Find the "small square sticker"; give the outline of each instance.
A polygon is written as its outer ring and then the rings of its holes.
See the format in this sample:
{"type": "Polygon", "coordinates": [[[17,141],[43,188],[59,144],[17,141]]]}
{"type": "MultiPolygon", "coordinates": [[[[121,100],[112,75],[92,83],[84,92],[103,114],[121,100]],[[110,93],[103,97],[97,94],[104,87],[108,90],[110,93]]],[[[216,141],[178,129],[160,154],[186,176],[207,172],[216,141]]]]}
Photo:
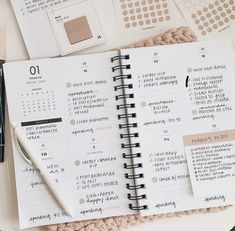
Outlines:
{"type": "Polygon", "coordinates": [[[64,23],[65,29],[68,36],[69,40],[71,44],[75,44],[82,41],[92,38],[92,33],[88,22],[86,16],[81,16],[83,17],[80,17],[64,23]]]}
{"type": "Polygon", "coordinates": [[[84,0],[80,1],[76,1],[76,3],[72,3],[68,2],[60,6],[54,7],[48,10],[47,11],[49,19],[50,20],[59,49],[62,56],[82,50],[102,43],[105,41],[104,35],[96,10],[95,6],[92,0],[84,0]]]}

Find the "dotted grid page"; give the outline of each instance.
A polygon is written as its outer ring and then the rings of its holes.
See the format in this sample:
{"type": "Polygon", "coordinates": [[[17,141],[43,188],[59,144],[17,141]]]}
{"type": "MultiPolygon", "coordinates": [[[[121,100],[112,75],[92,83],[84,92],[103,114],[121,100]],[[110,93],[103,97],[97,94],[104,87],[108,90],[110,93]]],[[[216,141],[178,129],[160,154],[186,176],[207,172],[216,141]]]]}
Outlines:
{"type": "Polygon", "coordinates": [[[200,39],[211,38],[226,37],[231,38],[235,41],[235,0],[175,0],[175,1],[182,13],[189,25],[194,31],[200,39]]]}
{"type": "Polygon", "coordinates": [[[120,25],[121,33],[124,34],[130,34],[144,32],[156,29],[156,28],[160,30],[173,27],[174,19],[174,11],[172,10],[173,6],[172,5],[172,1],[166,0],[115,0],[114,3],[115,8],[118,21],[120,25]]]}

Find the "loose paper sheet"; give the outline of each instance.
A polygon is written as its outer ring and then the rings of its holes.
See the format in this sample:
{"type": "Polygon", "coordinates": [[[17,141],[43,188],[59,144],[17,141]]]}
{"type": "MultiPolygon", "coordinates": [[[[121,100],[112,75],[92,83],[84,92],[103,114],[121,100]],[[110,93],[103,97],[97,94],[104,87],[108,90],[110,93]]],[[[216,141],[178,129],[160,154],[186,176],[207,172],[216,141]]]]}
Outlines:
{"type": "MultiPolygon", "coordinates": [[[[104,41],[104,37],[102,31],[98,22],[98,18],[94,9],[94,7],[90,0],[52,0],[48,1],[40,0],[35,1],[27,0],[11,0],[12,5],[24,40],[28,53],[31,59],[40,58],[56,57],[56,56],[68,54],[89,47],[87,46],[95,45],[104,41]],[[101,38],[92,39],[92,44],[86,42],[81,44],[80,46],[77,45],[72,47],[68,46],[66,38],[59,36],[58,38],[58,30],[61,34],[61,27],[57,25],[51,25],[47,12],[56,9],[69,5],[77,6],[82,9],[77,10],[77,16],[78,18],[82,11],[86,15],[88,15],[94,35],[100,34],[101,38]],[[56,27],[55,31],[53,31],[53,27],[56,27]]],[[[76,12],[72,11],[68,12],[64,12],[66,18],[71,17],[76,17],[76,12]]],[[[56,19],[56,24],[58,23],[56,19]]]]}
{"type": "MultiPolygon", "coordinates": [[[[104,35],[99,21],[96,12],[95,8],[91,0],[85,0],[64,4],[59,7],[54,7],[48,11],[48,15],[56,38],[58,43],[61,54],[64,55],[74,52],[96,45],[100,44],[104,42],[104,35]],[[65,29],[65,24],[72,20],[77,19],[81,17],[85,17],[87,21],[86,27],[89,27],[90,33],[85,39],[81,41],[75,42],[71,44],[65,29]]],[[[85,33],[86,28],[81,28],[80,26],[79,30],[74,30],[74,34],[81,34],[85,33]]]]}
{"type": "Polygon", "coordinates": [[[41,0],[34,2],[27,0],[26,1],[20,0],[10,0],[15,13],[25,44],[27,48],[28,53],[31,59],[40,58],[60,56],[60,52],[47,14],[46,10],[54,6],[60,5],[65,2],[69,1],[71,0],[53,0],[48,3],[45,1],[41,0]]]}
{"type": "Polygon", "coordinates": [[[235,40],[235,0],[175,0],[176,3],[182,14],[188,23],[190,27],[197,35],[200,40],[219,38],[227,38],[235,40]]]}

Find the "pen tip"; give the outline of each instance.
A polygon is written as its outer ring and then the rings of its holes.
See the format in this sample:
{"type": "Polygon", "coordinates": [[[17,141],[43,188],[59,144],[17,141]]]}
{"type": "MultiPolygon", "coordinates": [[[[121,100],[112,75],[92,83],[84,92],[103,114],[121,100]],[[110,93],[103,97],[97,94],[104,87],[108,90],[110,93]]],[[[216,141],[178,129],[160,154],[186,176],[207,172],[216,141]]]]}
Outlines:
{"type": "Polygon", "coordinates": [[[67,215],[69,215],[72,219],[74,217],[74,213],[73,209],[69,208],[65,208],[67,209],[64,209],[67,215]]]}

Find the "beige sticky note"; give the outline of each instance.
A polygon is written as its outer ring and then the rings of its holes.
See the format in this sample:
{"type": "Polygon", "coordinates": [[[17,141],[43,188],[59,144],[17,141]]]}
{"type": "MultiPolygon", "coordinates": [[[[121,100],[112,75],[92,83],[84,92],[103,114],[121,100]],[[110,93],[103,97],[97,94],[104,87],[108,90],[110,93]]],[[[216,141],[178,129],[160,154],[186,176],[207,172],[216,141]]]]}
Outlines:
{"type": "Polygon", "coordinates": [[[83,16],[72,20],[65,23],[64,22],[65,29],[71,44],[75,44],[82,41],[89,39],[93,37],[92,34],[90,27],[87,20],[86,16],[83,16]]]}
{"type": "Polygon", "coordinates": [[[207,145],[213,143],[226,142],[231,141],[235,141],[235,129],[231,129],[233,130],[226,130],[222,131],[210,132],[206,133],[189,135],[183,136],[183,138],[184,146],[188,146],[203,145],[207,145]]]}

